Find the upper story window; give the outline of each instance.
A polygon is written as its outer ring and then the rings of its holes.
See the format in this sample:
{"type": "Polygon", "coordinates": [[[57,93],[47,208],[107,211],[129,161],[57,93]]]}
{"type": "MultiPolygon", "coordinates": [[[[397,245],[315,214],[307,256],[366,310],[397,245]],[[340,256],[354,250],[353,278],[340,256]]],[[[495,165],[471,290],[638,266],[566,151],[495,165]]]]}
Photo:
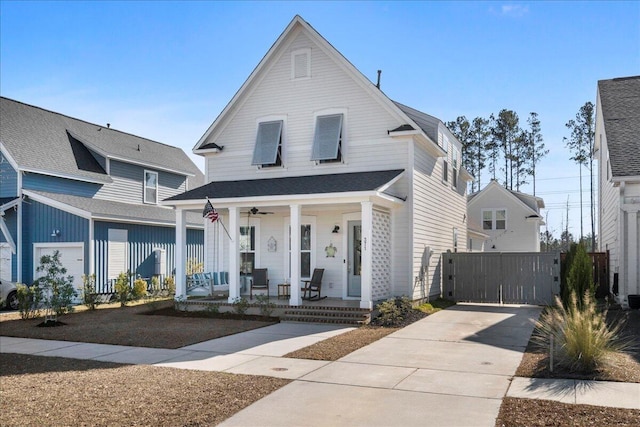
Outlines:
{"type": "Polygon", "coordinates": [[[316,116],[316,125],[311,160],[321,163],[338,162],[342,162],[342,142],[343,114],[333,114],[329,115],[316,116]]]}
{"type": "Polygon", "coordinates": [[[482,211],[483,223],[483,230],[502,230],[506,229],[506,209],[487,209],[482,211]]]}
{"type": "Polygon", "coordinates": [[[267,167],[282,166],[282,140],[283,120],[278,120],[259,123],[253,157],[252,164],[261,167],[267,167]]]}
{"type": "Polygon", "coordinates": [[[297,50],[292,52],[291,57],[291,80],[300,79],[305,79],[311,77],[311,48],[297,50]]]}
{"type": "Polygon", "coordinates": [[[441,133],[440,135],[442,136],[442,147],[445,152],[448,152],[449,150],[449,141],[447,137],[447,136],[441,133]]]}
{"type": "Polygon", "coordinates": [[[144,195],[144,203],[154,204],[158,204],[158,173],[156,172],[144,170],[144,190],[143,188],[144,195]]]}
{"type": "Polygon", "coordinates": [[[458,151],[454,146],[453,150],[452,169],[452,186],[457,189],[458,182],[459,156],[458,151]]]}
{"type": "Polygon", "coordinates": [[[448,159],[447,157],[443,157],[443,163],[442,174],[443,172],[442,181],[445,183],[449,182],[448,181],[448,159]]]}

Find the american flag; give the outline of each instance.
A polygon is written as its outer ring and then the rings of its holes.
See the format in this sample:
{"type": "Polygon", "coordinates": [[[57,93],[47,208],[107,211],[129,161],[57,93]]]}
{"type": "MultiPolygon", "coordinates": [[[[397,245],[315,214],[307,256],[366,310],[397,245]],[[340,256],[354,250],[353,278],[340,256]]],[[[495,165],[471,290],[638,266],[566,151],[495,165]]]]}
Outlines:
{"type": "Polygon", "coordinates": [[[210,201],[207,201],[207,203],[204,208],[203,213],[203,218],[205,217],[211,220],[212,223],[218,220],[219,216],[219,215],[212,205],[210,201]]]}

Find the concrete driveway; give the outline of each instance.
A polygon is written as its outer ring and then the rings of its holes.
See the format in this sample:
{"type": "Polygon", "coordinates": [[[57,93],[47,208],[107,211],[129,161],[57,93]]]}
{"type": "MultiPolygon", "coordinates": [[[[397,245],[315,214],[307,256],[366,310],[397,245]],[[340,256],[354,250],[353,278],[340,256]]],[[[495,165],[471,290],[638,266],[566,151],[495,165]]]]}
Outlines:
{"type": "Polygon", "coordinates": [[[222,426],[394,426],[493,426],[510,381],[517,369],[541,308],[528,306],[504,306],[460,304],[430,316],[353,353],[335,362],[327,364],[305,375],[250,406],[224,422],[222,426]]]}

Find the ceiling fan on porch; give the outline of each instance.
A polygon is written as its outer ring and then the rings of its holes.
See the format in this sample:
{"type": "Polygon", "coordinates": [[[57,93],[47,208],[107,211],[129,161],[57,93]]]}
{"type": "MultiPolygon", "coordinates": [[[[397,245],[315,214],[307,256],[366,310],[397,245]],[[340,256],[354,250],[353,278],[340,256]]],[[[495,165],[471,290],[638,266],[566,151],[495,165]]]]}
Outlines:
{"type": "Polygon", "coordinates": [[[261,214],[262,215],[274,214],[274,212],[265,212],[259,211],[259,209],[255,207],[252,207],[248,212],[253,215],[261,214]]]}

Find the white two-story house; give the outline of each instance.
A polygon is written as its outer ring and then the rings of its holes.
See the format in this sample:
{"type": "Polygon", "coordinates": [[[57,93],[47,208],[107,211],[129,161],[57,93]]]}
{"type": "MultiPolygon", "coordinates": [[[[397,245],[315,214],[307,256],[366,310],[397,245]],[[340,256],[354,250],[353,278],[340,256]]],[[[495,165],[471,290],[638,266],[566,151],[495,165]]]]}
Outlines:
{"type": "MultiPolygon", "coordinates": [[[[438,119],[393,101],[371,82],[303,19],[295,17],[193,149],[206,159],[205,180],[208,184],[163,201],[176,208],[178,241],[184,241],[185,215],[187,211],[202,211],[208,199],[219,214],[219,219],[205,227],[205,268],[209,271],[229,271],[230,301],[247,292],[246,282],[254,268],[268,268],[271,296],[275,295],[278,283],[292,283],[289,305],[301,305],[300,283],[311,276],[315,268],[323,268],[322,296],[359,301],[360,308],[372,308],[376,301],[405,294],[414,300],[441,295],[441,252],[466,249],[466,182],[472,177],[462,168],[460,144],[438,119]]],[[[184,262],[177,263],[177,296],[185,293],[184,262]]],[[[185,261],[185,253],[179,246],[176,257],[185,261]]]]}
{"type": "Polygon", "coordinates": [[[610,283],[618,301],[624,306],[629,306],[629,295],[640,297],[640,76],[598,81],[598,86],[596,110],[595,141],[595,156],[598,161],[599,195],[599,229],[598,242],[600,251],[609,252],[610,272],[610,283]]]}

